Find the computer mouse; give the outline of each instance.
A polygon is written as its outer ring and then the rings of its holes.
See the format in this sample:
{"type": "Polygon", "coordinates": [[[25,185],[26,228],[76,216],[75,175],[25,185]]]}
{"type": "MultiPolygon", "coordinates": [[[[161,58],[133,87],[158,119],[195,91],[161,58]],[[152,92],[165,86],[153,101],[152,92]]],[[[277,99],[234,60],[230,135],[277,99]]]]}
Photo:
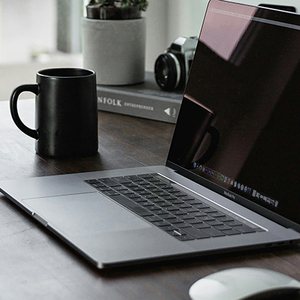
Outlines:
{"type": "Polygon", "coordinates": [[[286,275],[271,270],[256,268],[234,268],[217,272],[207,276],[197,281],[190,287],[189,294],[192,300],[242,300],[268,299],[272,296],[285,295],[286,299],[290,299],[287,295],[297,294],[300,290],[300,282],[286,275]]]}

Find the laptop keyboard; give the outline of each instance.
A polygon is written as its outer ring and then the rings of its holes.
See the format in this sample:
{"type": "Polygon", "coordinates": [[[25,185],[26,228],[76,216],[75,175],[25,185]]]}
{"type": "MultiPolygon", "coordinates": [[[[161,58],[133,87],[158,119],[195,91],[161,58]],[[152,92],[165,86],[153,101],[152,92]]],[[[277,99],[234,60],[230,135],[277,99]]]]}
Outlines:
{"type": "Polygon", "coordinates": [[[89,184],[104,194],[159,228],[181,241],[186,241],[190,240],[243,234],[264,231],[260,228],[255,226],[251,223],[244,220],[213,206],[206,203],[198,196],[193,196],[177,188],[168,180],[157,174],[144,174],[130,176],[105,178],[86,180],[85,182],[89,184]]]}

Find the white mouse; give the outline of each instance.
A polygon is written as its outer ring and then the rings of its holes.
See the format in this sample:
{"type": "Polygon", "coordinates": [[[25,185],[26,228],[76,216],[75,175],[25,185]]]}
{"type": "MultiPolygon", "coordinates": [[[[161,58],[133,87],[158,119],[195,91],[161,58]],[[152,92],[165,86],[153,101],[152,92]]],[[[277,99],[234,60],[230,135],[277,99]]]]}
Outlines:
{"type": "Polygon", "coordinates": [[[280,273],[269,270],[256,268],[233,268],[214,273],[203,278],[194,283],[189,290],[189,294],[192,300],[228,300],[255,299],[256,295],[260,299],[265,296],[277,295],[281,293],[284,295],[295,294],[300,290],[300,282],[290,277],[280,273]]]}

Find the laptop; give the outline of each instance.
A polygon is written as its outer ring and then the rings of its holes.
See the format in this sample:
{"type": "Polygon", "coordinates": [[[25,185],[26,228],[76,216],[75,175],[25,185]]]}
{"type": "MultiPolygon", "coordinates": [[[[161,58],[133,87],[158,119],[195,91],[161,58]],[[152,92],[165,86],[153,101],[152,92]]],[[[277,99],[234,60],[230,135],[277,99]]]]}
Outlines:
{"type": "Polygon", "coordinates": [[[299,120],[300,104],[300,14],[218,0],[211,0],[207,9],[176,126],[167,161],[165,166],[158,166],[43,177],[4,181],[0,183],[1,192],[100,269],[149,262],[184,258],[242,250],[294,244],[300,242],[300,154],[300,124],[299,120]]]}

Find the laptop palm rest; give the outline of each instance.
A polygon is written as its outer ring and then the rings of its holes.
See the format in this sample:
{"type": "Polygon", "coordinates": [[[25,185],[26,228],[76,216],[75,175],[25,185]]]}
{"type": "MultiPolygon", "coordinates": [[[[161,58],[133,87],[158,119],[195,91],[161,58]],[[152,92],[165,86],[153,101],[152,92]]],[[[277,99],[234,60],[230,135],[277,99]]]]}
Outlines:
{"type": "Polygon", "coordinates": [[[70,236],[87,235],[101,233],[139,229],[151,227],[151,225],[142,220],[128,211],[97,193],[86,193],[82,194],[68,195],[41,198],[27,199],[21,201],[48,224],[70,236]]]}

